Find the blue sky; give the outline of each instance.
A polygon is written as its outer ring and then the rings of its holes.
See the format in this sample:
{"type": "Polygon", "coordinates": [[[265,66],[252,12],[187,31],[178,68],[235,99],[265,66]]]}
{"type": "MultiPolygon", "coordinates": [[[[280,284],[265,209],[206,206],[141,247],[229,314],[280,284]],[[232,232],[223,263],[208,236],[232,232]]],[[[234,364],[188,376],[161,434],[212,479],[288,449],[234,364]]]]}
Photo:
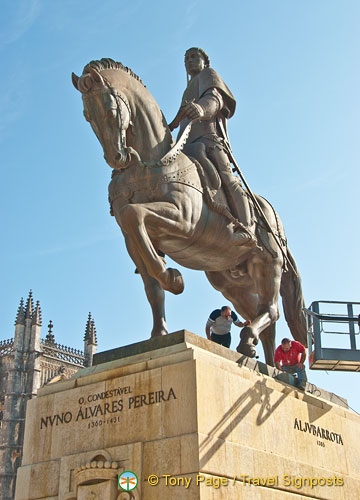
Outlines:
{"type": "MultiPolygon", "coordinates": [[[[0,162],[3,175],[0,200],[2,224],[0,310],[0,339],[12,337],[16,310],[21,296],[26,296],[31,287],[43,310],[43,336],[51,318],[57,342],[81,348],[88,311],[95,317],[100,351],[149,338],[152,320],[141,282],[125,249],[122,233],[109,213],[107,187],[111,174],[98,141],[83,117],[81,97],[71,84],[71,71],[80,74],[88,61],[106,56],[125,63],[140,76],[161,107],[168,121],[175,117],[186,82],[183,60],[185,49],[198,45],[208,52],[213,67],[221,74],[237,100],[237,114],[228,123],[233,152],[251,188],[271,201],[283,221],[290,246],[301,273],[306,304],[316,300],[360,301],[358,256],[360,244],[358,219],[359,195],[360,71],[358,58],[360,45],[360,3],[356,0],[306,0],[298,3],[292,0],[209,1],[86,1],[3,0],[0,9],[0,51],[2,66],[0,85],[0,162]]],[[[180,296],[166,295],[168,331],[186,329],[203,336],[208,313],[227,302],[209,285],[203,273],[182,269],[186,291],[180,296]]],[[[360,413],[360,398],[355,388],[359,375],[309,372],[309,381],[348,398],[350,405],[360,413]]],[[[282,318],[278,326],[277,341],[289,334],[282,318]]],[[[239,330],[233,327],[232,349],[237,346],[239,330]]]]}

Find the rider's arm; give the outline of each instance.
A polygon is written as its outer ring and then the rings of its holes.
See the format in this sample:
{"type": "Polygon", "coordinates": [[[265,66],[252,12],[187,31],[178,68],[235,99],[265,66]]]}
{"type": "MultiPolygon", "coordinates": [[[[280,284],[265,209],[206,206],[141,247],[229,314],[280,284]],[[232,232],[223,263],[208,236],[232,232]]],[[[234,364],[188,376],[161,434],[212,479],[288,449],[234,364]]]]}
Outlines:
{"type": "Polygon", "coordinates": [[[223,107],[224,103],[222,96],[216,88],[211,88],[205,92],[203,96],[196,102],[191,102],[187,104],[183,107],[183,116],[191,120],[199,119],[202,120],[209,120],[216,116],[223,107]]]}
{"type": "Polygon", "coordinates": [[[216,116],[219,111],[223,108],[224,102],[223,98],[219,92],[215,87],[206,91],[204,95],[201,97],[197,103],[202,108],[203,112],[202,119],[208,120],[216,116]]]}

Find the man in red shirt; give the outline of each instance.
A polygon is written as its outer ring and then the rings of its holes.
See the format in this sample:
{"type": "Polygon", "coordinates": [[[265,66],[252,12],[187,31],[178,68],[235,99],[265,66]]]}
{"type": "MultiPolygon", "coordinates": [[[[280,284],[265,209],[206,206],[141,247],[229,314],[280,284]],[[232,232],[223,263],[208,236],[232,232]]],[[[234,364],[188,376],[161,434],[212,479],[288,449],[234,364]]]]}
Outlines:
{"type": "Polygon", "coordinates": [[[274,362],[277,369],[293,374],[297,374],[296,385],[300,390],[305,390],[307,379],[304,363],[306,356],[306,349],[300,342],[292,341],[285,337],[275,351],[274,358],[274,362]]]}

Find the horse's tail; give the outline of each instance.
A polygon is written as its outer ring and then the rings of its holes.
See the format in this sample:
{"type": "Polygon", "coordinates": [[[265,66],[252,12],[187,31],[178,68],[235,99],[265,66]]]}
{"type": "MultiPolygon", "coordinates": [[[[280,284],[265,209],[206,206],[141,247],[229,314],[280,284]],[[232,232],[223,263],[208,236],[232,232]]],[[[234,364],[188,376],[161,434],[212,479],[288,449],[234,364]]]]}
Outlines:
{"type": "Polygon", "coordinates": [[[305,306],[302,290],[301,281],[295,261],[292,254],[287,247],[287,255],[293,267],[293,269],[289,266],[288,270],[282,274],[280,292],[282,299],[285,318],[294,339],[306,346],[307,344],[307,333],[305,313],[303,309],[305,306]],[[297,275],[293,272],[296,271],[297,275]]]}

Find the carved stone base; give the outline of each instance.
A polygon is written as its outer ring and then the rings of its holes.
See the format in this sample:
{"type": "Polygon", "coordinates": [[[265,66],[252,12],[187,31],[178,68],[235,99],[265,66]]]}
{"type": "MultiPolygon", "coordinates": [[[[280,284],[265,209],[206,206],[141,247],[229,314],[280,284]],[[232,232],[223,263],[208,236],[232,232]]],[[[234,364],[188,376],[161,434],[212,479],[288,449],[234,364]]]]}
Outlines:
{"type": "Polygon", "coordinates": [[[101,354],[98,358],[102,363],[80,371],[71,379],[46,386],[40,390],[38,398],[28,401],[23,461],[17,479],[16,500],[196,500],[256,500],[292,500],[310,498],[321,498],[331,500],[360,498],[360,471],[359,467],[360,417],[345,407],[342,399],[336,405],[334,395],[323,393],[332,401],[301,392],[275,378],[276,370],[188,332],[177,333],[101,354]],[[118,484],[119,474],[131,470],[138,478],[138,486],[130,491],[122,490],[118,484]]]}

